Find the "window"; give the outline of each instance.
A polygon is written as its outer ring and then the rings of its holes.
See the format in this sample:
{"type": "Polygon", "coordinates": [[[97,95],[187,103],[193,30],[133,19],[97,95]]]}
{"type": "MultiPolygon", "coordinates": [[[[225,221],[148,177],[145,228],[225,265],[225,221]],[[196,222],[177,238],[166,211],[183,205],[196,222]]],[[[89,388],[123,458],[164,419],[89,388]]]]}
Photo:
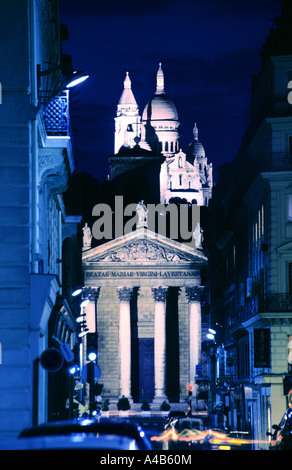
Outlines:
{"type": "Polygon", "coordinates": [[[182,175],[179,175],[179,185],[182,185],[182,175]]]}
{"type": "Polygon", "coordinates": [[[165,152],[168,152],[168,142],[165,142],[165,152]]]}
{"type": "Polygon", "coordinates": [[[181,168],[182,168],[182,157],[179,157],[178,163],[178,167],[181,168]]]}

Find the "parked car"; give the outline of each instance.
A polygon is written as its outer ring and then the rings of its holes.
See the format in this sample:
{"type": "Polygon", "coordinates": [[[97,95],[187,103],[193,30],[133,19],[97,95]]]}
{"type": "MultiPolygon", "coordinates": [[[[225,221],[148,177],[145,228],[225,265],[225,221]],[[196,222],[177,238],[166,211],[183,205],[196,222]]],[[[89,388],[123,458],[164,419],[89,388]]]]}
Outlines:
{"type": "Polygon", "coordinates": [[[243,450],[253,450],[253,445],[252,441],[248,432],[240,431],[231,431],[227,433],[222,429],[213,428],[212,430],[211,428],[204,431],[201,437],[192,443],[192,447],[197,450],[226,450],[230,451],[243,450]]]}
{"type": "Polygon", "coordinates": [[[174,411],[170,411],[167,417],[167,421],[174,419],[183,418],[187,417],[187,413],[183,411],[179,410],[172,410],[174,411]]]}
{"type": "Polygon", "coordinates": [[[272,437],[270,445],[270,450],[292,450],[292,409],[290,406],[285,412],[279,424],[277,425],[273,425],[272,428],[275,431],[272,433],[268,432],[267,435],[273,436],[272,437]]]}
{"type": "Polygon", "coordinates": [[[39,425],[24,429],[16,440],[12,441],[7,441],[0,444],[0,449],[36,449],[48,449],[52,450],[57,449],[74,449],[125,450],[152,450],[151,444],[143,429],[139,425],[125,421],[118,422],[100,418],[99,420],[91,419],[78,419],[66,421],[57,421],[39,425]]]}
{"type": "Polygon", "coordinates": [[[186,417],[180,417],[178,418],[173,418],[169,423],[169,425],[173,425],[175,429],[179,432],[180,432],[185,429],[190,429],[188,430],[196,429],[202,431],[204,428],[203,424],[203,420],[201,418],[197,418],[193,417],[192,418],[186,417]]]}

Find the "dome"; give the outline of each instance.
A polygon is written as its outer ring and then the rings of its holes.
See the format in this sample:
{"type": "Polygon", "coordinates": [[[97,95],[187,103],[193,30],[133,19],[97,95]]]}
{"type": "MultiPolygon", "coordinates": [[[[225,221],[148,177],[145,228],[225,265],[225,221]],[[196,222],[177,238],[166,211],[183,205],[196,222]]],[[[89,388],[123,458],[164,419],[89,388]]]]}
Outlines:
{"type": "Polygon", "coordinates": [[[157,121],[172,120],[178,121],[178,116],[176,108],[173,102],[168,97],[165,92],[164,87],[164,76],[160,62],[159,67],[157,74],[157,80],[156,93],[150,100],[147,104],[143,112],[142,117],[142,121],[157,121]]]}
{"type": "Polygon", "coordinates": [[[164,94],[154,95],[147,104],[143,112],[142,119],[144,121],[151,120],[149,121],[158,120],[162,121],[167,120],[173,120],[178,121],[178,116],[176,108],[173,102],[168,97],[164,92],[164,94]]]}
{"type": "Polygon", "coordinates": [[[190,144],[188,148],[186,156],[188,161],[193,164],[194,160],[196,157],[201,158],[205,158],[205,150],[202,144],[199,142],[198,137],[198,129],[196,123],[193,130],[194,136],[193,140],[190,144]]]}

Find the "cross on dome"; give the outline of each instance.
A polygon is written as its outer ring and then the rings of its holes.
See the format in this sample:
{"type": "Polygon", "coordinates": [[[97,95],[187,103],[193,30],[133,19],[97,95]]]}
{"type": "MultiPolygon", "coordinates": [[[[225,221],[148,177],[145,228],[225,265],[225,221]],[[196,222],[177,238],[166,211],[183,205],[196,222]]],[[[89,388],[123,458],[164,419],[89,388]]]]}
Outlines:
{"type": "Polygon", "coordinates": [[[129,76],[129,72],[126,72],[126,76],[124,82],[124,89],[131,89],[131,81],[129,76]]]}

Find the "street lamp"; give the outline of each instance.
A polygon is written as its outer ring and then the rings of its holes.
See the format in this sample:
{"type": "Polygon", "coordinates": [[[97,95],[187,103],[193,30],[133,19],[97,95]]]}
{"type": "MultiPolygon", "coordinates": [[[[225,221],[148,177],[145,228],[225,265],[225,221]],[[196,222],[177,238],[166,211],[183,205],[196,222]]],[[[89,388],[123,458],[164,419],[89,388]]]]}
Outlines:
{"type": "Polygon", "coordinates": [[[68,370],[71,375],[74,375],[79,369],[79,367],[75,364],[74,364],[70,366],[68,370]]]}
{"type": "Polygon", "coordinates": [[[80,337],[78,338],[81,338],[87,335],[87,334],[89,330],[90,329],[86,328],[81,332],[80,332],[78,336],[80,337]]]}
{"type": "Polygon", "coordinates": [[[75,71],[71,74],[73,75],[69,78],[68,79],[66,86],[66,88],[72,88],[86,80],[86,79],[90,77],[82,71],[75,71]]]}
{"type": "Polygon", "coordinates": [[[97,358],[97,343],[98,337],[96,333],[88,333],[87,338],[87,345],[86,343],[87,351],[87,360],[89,361],[87,367],[88,367],[88,371],[90,391],[90,414],[92,417],[95,410],[95,408],[94,387],[95,379],[95,362],[97,358]]]}
{"type": "Polygon", "coordinates": [[[40,70],[40,66],[38,66],[38,84],[39,94],[45,94],[42,104],[48,103],[54,98],[58,96],[63,90],[68,89],[68,90],[78,85],[86,80],[90,76],[82,71],[74,71],[71,64],[69,67],[62,64],[53,65],[46,70],[40,70]],[[45,90],[41,89],[41,78],[46,76],[47,80],[46,88],[45,90]]]}
{"type": "Polygon", "coordinates": [[[207,335],[206,335],[209,340],[215,340],[216,331],[210,328],[209,327],[208,331],[207,335]]]}
{"type": "Polygon", "coordinates": [[[73,291],[72,296],[75,297],[79,296],[82,292],[82,287],[78,287],[73,291]]]}
{"type": "Polygon", "coordinates": [[[84,307],[89,303],[89,300],[90,299],[86,298],[82,300],[80,304],[80,308],[82,309],[84,307]]]}

